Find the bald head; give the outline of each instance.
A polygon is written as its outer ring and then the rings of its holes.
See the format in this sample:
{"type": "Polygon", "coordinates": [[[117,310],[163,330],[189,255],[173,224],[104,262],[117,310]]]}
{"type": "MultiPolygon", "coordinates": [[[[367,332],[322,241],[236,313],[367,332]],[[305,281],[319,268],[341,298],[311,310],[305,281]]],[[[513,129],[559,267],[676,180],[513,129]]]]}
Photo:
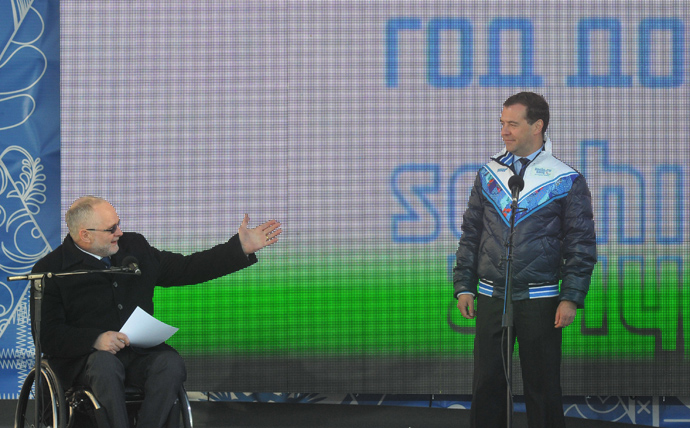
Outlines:
{"type": "Polygon", "coordinates": [[[83,196],[76,200],[67,211],[65,217],[69,233],[76,245],[85,250],[103,257],[115,254],[118,249],[118,241],[123,232],[119,228],[119,218],[113,206],[107,200],[94,196],[83,196]]]}
{"type": "Polygon", "coordinates": [[[101,198],[93,196],[83,196],[74,201],[66,213],[65,218],[70,235],[76,240],[80,229],[90,227],[89,223],[92,219],[95,211],[93,207],[108,202],[101,198]]]}

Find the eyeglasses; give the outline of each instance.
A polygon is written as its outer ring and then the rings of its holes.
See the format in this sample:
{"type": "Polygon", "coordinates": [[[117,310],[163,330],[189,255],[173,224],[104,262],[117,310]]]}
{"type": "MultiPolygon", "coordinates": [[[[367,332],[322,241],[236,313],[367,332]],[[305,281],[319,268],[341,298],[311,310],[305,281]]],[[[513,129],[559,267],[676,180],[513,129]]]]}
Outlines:
{"type": "Polygon", "coordinates": [[[108,229],[96,229],[88,228],[84,230],[90,231],[94,231],[107,232],[111,234],[115,234],[118,228],[120,228],[120,226],[121,222],[119,220],[118,223],[110,228],[108,229]]]}

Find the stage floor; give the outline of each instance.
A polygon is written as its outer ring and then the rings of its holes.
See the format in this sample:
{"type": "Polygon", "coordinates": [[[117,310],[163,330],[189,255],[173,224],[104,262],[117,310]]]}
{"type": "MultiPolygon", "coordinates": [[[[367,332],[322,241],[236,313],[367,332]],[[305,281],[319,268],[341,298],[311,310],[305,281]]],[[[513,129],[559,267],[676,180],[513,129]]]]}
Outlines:
{"type": "MultiPolygon", "coordinates": [[[[469,411],[456,409],[416,407],[330,404],[249,403],[240,402],[192,402],[194,428],[294,428],[298,427],[309,428],[455,428],[469,427],[469,411]]],[[[570,418],[566,418],[568,428],[634,428],[635,425],[570,418]]],[[[0,428],[13,428],[13,417],[16,400],[0,400],[0,428]]],[[[525,413],[514,413],[514,428],[527,428],[525,413]]]]}

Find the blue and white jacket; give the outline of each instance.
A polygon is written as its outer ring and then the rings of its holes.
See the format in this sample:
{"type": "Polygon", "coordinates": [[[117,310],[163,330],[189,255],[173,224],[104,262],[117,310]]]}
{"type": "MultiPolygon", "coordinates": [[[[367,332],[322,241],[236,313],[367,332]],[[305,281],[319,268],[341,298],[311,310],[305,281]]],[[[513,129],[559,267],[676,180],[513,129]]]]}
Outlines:
{"type": "MultiPolygon", "coordinates": [[[[552,155],[552,142],[547,138],[542,150],[526,168],[523,174],[525,185],[519,196],[513,240],[512,266],[513,278],[513,301],[558,296],[560,300],[570,300],[582,308],[596,260],[596,242],[590,191],[582,175],[552,155]]],[[[507,260],[512,197],[507,183],[514,172],[510,167],[514,156],[504,150],[479,170],[469,200],[468,207],[463,217],[462,232],[456,256],[457,261],[453,277],[455,297],[465,292],[503,298],[505,293],[507,260]]]]}

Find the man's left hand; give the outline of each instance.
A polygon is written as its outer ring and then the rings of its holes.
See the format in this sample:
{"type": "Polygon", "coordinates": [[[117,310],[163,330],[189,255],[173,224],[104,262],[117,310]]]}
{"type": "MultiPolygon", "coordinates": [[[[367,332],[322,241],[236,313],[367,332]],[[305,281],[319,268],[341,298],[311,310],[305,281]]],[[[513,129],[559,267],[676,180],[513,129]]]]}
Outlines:
{"type": "Polygon", "coordinates": [[[275,220],[271,220],[251,229],[247,228],[249,221],[249,217],[246,213],[238,232],[243,252],[248,255],[254,253],[262,248],[275,243],[279,240],[277,238],[282,232],[281,223],[275,220]]]}
{"type": "Polygon", "coordinates": [[[576,315],[577,311],[577,306],[574,302],[570,301],[562,300],[557,309],[555,320],[555,328],[562,328],[566,327],[572,323],[576,315]]]}

